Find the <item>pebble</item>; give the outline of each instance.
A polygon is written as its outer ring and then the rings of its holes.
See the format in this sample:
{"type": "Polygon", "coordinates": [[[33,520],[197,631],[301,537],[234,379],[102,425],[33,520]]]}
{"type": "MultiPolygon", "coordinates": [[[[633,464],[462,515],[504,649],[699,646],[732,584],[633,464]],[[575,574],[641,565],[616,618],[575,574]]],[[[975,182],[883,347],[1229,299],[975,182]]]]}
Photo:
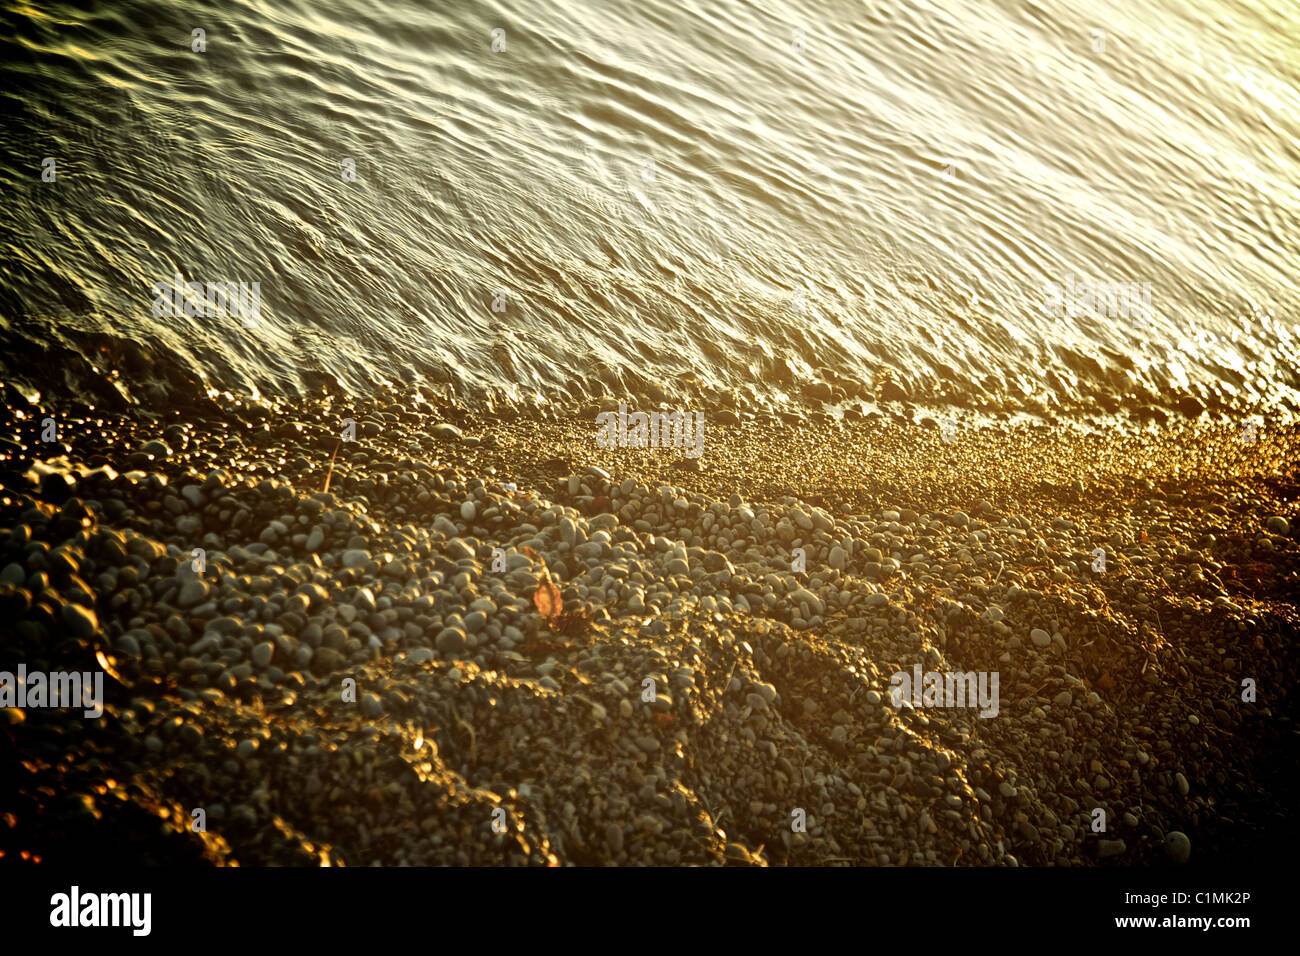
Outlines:
{"type": "Polygon", "coordinates": [[[63,622],[74,634],[83,639],[88,639],[98,632],[99,626],[95,612],[78,604],[68,603],[63,606],[62,611],[63,622]]]}
{"type": "Polygon", "coordinates": [[[474,550],[462,539],[457,537],[448,541],[445,547],[446,552],[449,558],[457,561],[474,557],[474,550]]]}
{"type": "Polygon", "coordinates": [[[1098,844],[1099,857],[1106,858],[1121,855],[1126,852],[1127,848],[1124,839],[1101,839],[1098,844]]]}
{"type": "Polygon", "coordinates": [[[206,582],[197,578],[191,578],[183,583],[178,593],[177,599],[177,605],[183,609],[191,608],[201,603],[207,598],[210,588],[206,582]]]}
{"type": "Polygon", "coordinates": [[[313,650],[312,663],[313,672],[318,674],[327,675],[334,673],[346,666],[346,659],[335,649],[328,647],[320,647],[313,650]]]}
{"type": "Polygon", "coordinates": [[[438,635],[435,642],[438,650],[444,654],[453,653],[458,653],[464,650],[466,646],[466,635],[463,630],[453,627],[446,627],[438,635]]]}
{"type": "Polygon", "coordinates": [[[618,854],[622,852],[624,845],[624,834],[622,829],[617,823],[608,823],[605,829],[605,841],[612,854],[618,854]]]}
{"type": "Polygon", "coordinates": [[[1169,831],[1165,837],[1165,849],[1170,860],[1176,864],[1184,864],[1190,859],[1191,847],[1190,839],[1180,831],[1169,831]]]}
{"type": "Polygon", "coordinates": [[[304,583],[294,592],[308,598],[309,606],[318,608],[329,603],[330,599],[329,593],[324,587],[319,584],[313,583],[304,583]]]}
{"type": "MultiPolygon", "coordinates": [[[[799,485],[747,505],[740,495],[664,486],[632,457],[612,457],[624,479],[585,463],[576,447],[546,463],[535,485],[510,458],[479,460],[506,438],[469,439],[445,421],[431,430],[449,445],[428,459],[428,435],[402,432],[402,422],[437,415],[427,400],[412,397],[362,414],[368,443],[339,451],[331,495],[317,490],[334,444],[306,418],[300,432],[242,405],[222,457],[195,458],[192,424],[169,426],[166,473],[69,478],[56,501],[32,509],[24,491],[0,540],[0,599],[18,620],[13,639],[27,651],[77,647],[65,637],[102,638],[115,651],[121,726],[143,744],[112,767],[119,780],[186,753],[204,772],[194,795],[241,794],[224,817],[263,835],[237,838],[241,853],[275,863],[303,850],[268,827],[267,786],[272,778],[306,806],[329,806],[331,847],[351,864],[571,861],[580,842],[587,858],[651,864],[819,862],[831,857],[902,866],[980,862],[984,865],[1046,864],[1126,857],[1124,839],[1093,840],[1085,810],[1113,800],[1117,831],[1145,846],[1143,827],[1183,818],[1192,776],[1206,805],[1226,792],[1224,778],[1188,741],[1214,749],[1221,709],[1130,727],[1142,678],[1107,666],[1115,685],[1093,673],[1085,648],[1105,626],[1090,592],[1100,586],[1114,604],[1133,595],[1217,605],[1206,635],[1231,673],[1260,660],[1248,645],[1266,612],[1243,612],[1217,590],[1245,560],[1284,564],[1295,544],[1275,502],[1244,509],[1210,488],[1205,506],[1188,491],[1137,485],[1157,505],[1166,497],[1213,516],[1207,526],[1157,513],[1124,526],[1071,501],[1072,519],[1003,499],[1001,515],[975,492],[947,498],[943,509],[884,508],[879,518],[857,511],[852,498],[805,503],[799,485]],[[974,735],[968,714],[887,707],[889,669],[965,667],[1001,655],[1005,734],[974,735]],[[407,777],[429,773],[453,789],[451,805],[485,787],[508,806],[534,793],[550,833],[526,826],[508,841],[493,841],[481,814],[468,823],[422,803],[407,777]],[[564,595],[565,623],[542,621],[531,599],[543,563],[564,595]],[[389,774],[385,760],[423,736],[419,774],[389,774]],[[341,678],[357,678],[359,710],[337,722],[341,678]],[[785,833],[792,801],[807,802],[809,834],[785,833]],[[191,547],[208,548],[208,570],[198,577],[188,568],[191,547]],[[1108,548],[1107,578],[1088,567],[1093,546],[1108,548]],[[639,681],[653,674],[657,699],[642,703],[639,681]],[[1031,648],[1061,648],[1050,660],[1023,651],[1026,628],[1031,648]],[[1264,528],[1239,546],[1225,529],[1264,528]],[[791,571],[792,548],[806,548],[807,570],[791,571]],[[699,838],[679,839],[707,811],[699,838]],[[503,476],[521,486],[502,498],[503,476]]],[[[1161,660],[1160,679],[1197,679],[1192,651],[1161,660]]],[[[1186,835],[1169,832],[1164,849],[1176,863],[1191,856],[1186,835]]],[[[766,421],[759,406],[743,408],[736,422],[766,421]]],[[[150,467],[126,454],[108,458],[131,469],[150,467]]],[[[87,462],[98,453],[68,441],[87,462]]]]}

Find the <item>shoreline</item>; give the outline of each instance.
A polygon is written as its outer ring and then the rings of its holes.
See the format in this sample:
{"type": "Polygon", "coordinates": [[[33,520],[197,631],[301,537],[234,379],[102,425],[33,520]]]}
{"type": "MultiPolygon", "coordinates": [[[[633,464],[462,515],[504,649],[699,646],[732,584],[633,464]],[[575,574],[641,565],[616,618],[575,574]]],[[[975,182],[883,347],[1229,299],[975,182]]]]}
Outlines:
{"type": "Polygon", "coordinates": [[[20,785],[2,808],[18,819],[5,841],[54,861],[97,852],[160,862],[410,864],[1141,865],[1252,859],[1295,832],[1284,795],[1295,722],[1297,428],[1268,423],[1249,444],[1235,425],[1171,422],[1142,429],[963,424],[947,442],[935,422],[723,414],[707,424],[703,452],[598,447],[595,404],[486,415],[438,402],[426,390],[364,413],[351,403],[299,402],[291,420],[254,406],[195,419],[193,411],[85,420],[55,410],[59,443],[38,441],[44,412],[11,399],[3,433],[3,670],[110,668],[102,720],[72,720],[56,710],[7,711],[0,746],[20,785]],[[983,719],[970,709],[890,706],[890,675],[927,671],[1000,674],[999,714],[983,719]],[[53,472],[31,487],[25,453],[62,453],[92,475],[53,472]],[[533,600],[544,558],[568,617],[543,621],[533,600]],[[193,547],[207,552],[202,575],[185,573],[193,547]],[[356,421],[356,445],[338,440],[344,417],[356,421]],[[1259,685],[1255,703],[1239,700],[1244,677],[1259,685]],[[188,830],[194,808],[206,812],[207,833],[188,830]],[[356,702],[341,700],[342,678],[356,680],[356,702]],[[1095,808],[1106,811],[1107,831],[1092,832],[1095,808]]]}

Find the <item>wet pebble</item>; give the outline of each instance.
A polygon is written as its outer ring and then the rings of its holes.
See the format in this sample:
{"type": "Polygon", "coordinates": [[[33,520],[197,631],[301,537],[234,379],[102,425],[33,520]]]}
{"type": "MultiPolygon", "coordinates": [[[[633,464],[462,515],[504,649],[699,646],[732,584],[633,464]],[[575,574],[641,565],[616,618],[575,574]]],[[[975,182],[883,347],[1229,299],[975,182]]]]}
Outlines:
{"type": "Polygon", "coordinates": [[[1189,860],[1191,853],[1191,846],[1190,839],[1180,831],[1170,831],[1165,838],[1165,850],[1170,860],[1176,864],[1184,864],[1189,860]]]}

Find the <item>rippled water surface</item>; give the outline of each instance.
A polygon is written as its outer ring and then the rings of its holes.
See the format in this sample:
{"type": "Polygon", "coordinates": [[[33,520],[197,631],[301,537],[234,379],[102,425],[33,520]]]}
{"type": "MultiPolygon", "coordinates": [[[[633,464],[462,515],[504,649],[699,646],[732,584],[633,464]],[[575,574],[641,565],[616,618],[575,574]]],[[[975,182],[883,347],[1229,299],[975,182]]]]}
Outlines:
{"type": "Polygon", "coordinates": [[[199,377],[217,391],[272,393],[423,379],[525,395],[555,387],[617,394],[703,388],[804,399],[876,393],[887,378],[916,399],[1009,407],[1174,404],[1190,393],[1212,406],[1300,406],[1296,326],[1300,184],[1300,13],[1289,3],[878,2],[614,0],[586,3],[241,2],[167,5],[118,0],[86,10],[60,4],[7,3],[4,7],[0,323],[10,375],[80,387],[93,366],[140,400],[148,382],[199,377]],[[179,273],[188,281],[258,281],[262,308],[253,328],[230,316],[154,317],[152,286],[179,273]],[[1044,314],[1044,285],[1069,278],[1150,285],[1152,317],[1044,314]],[[206,31],[206,52],[191,51],[193,29],[206,31]],[[42,181],[44,158],[55,159],[56,180],[42,181]]]}

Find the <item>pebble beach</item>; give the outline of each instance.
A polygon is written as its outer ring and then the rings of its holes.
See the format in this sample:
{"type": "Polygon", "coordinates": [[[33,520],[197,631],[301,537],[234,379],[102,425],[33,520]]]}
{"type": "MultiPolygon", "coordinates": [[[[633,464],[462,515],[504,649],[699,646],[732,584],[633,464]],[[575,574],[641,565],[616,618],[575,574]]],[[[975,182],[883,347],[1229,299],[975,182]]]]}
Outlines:
{"type": "Polygon", "coordinates": [[[104,671],[104,715],[7,706],[0,721],[0,840],[9,855],[55,862],[128,858],[145,864],[292,865],[1174,866],[1256,860],[1297,836],[1287,796],[1296,727],[1297,429],[1266,421],[1244,441],[1240,422],[1178,416],[1152,421],[965,420],[952,432],[913,407],[834,415],[706,407],[704,452],[598,447],[595,419],[619,398],[469,408],[438,388],[395,389],[366,405],[326,397],[271,405],[222,400],[110,413],[6,388],[0,420],[0,670],[104,671]],[[997,673],[1000,699],[993,717],[970,708],[895,706],[890,676],[920,671],[997,673]]]}

